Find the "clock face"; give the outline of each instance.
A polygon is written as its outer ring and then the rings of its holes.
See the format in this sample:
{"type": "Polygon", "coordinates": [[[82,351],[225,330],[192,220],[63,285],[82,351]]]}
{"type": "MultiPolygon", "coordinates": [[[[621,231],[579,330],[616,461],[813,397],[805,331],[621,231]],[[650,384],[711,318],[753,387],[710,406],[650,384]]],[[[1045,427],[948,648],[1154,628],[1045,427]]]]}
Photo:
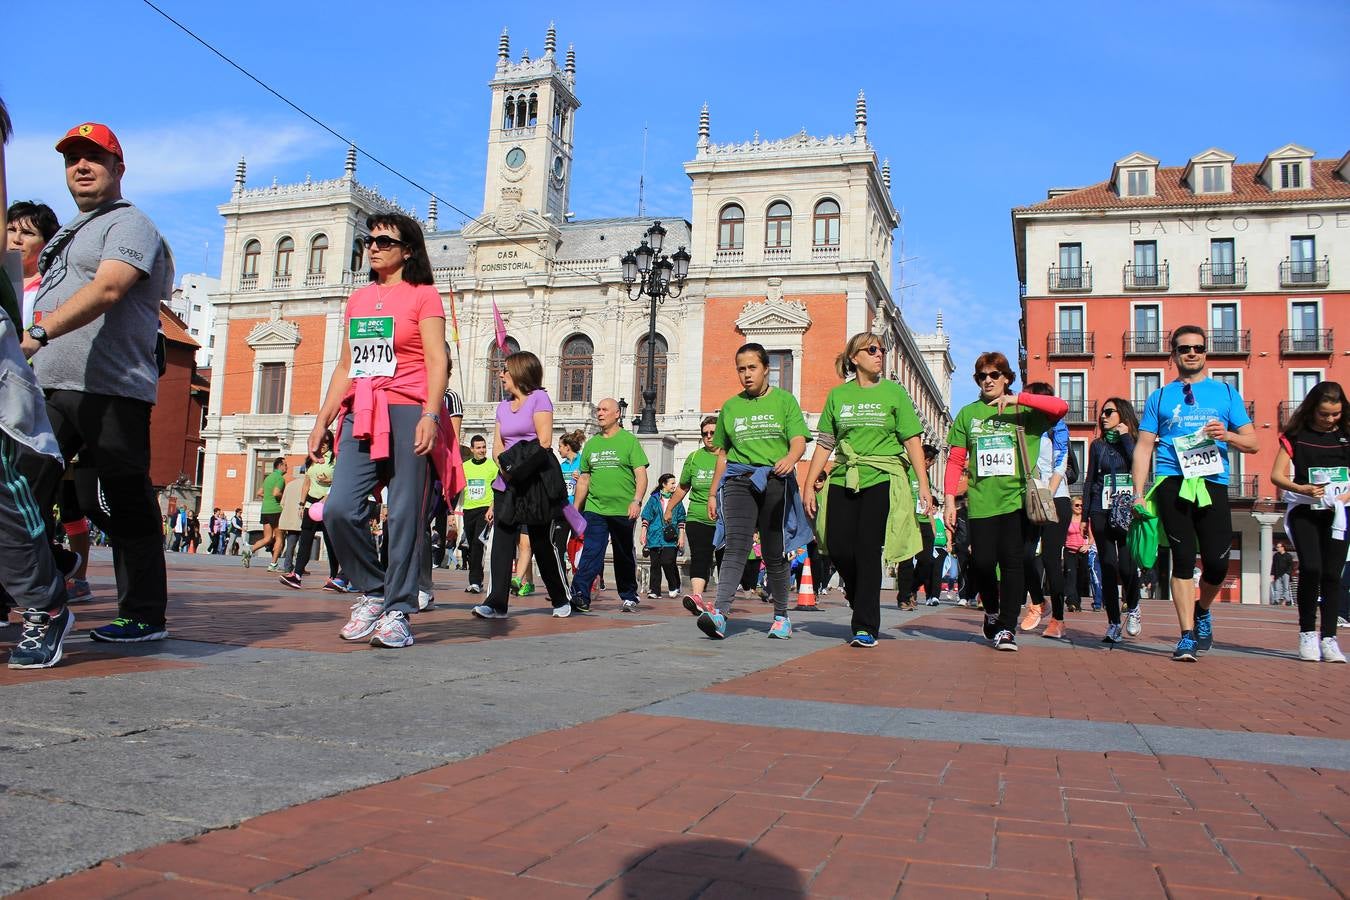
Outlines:
{"type": "Polygon", "coordinates": [[[564,162],[561,156],[555,156],[552,167],[552,172],[555,178],[561,180],[564,173],[564,162]]]}
{"type": "Polygon", "coordinates": [[[520,147],[515,147],[508,152],[505,158],[505,162],[508,167],[512,169],[519,169],[525,162],[526,156],[524,151],[520,147]]]}

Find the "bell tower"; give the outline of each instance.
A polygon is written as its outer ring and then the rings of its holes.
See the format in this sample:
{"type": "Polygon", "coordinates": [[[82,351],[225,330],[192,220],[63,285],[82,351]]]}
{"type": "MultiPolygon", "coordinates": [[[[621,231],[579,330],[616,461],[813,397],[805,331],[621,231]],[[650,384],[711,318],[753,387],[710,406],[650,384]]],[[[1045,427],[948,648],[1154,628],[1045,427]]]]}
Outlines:
{"type": "Polygon", "coordinates": [[[495,74],[490,84],[492,95],[483,211],[485,215],[502,204],[504,189],[510,189],[522,208],[535,211],[560,225],[568,211],[573,159],[573,133],[575,114],[580,105],[575,95],[575,53],[569,45],[561,67],[557,56],[555,27],[551,22],[545,36],[543,56],[533,60],[526,49],[518,61],[512,61],[507,30],[500,36],[495,74]]]}

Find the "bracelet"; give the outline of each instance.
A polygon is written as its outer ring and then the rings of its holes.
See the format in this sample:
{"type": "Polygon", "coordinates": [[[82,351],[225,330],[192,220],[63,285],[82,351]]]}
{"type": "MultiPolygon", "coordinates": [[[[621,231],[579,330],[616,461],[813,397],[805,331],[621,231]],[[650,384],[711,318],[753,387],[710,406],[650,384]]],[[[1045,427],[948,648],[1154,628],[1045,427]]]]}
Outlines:
{"type": "Polygon", "coordinates": [[[422,418],[429,418],[433,420],[436,424],[440,424],[440,418],[438,414],[433,412],[425,412],[422,414],[422,418]]]}

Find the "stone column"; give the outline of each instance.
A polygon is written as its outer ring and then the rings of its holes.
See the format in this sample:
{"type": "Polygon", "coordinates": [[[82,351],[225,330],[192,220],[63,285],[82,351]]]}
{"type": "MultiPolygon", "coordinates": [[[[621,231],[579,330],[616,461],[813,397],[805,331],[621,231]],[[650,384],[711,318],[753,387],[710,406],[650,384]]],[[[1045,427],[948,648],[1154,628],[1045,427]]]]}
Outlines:
{"type": "Polygon", "coordinates": [[[1259,539],[1259,570],[1258,575],[1261,586],[1259,594],[1261,605],[1269,605],[1271,588],[1269,574],[1273,557],[1273,529],[1277,524],[1283,527],[1283,515],[1278,513],[1253,513],[1254,518],[1258,523],[1260,528],[1259,539]]]}

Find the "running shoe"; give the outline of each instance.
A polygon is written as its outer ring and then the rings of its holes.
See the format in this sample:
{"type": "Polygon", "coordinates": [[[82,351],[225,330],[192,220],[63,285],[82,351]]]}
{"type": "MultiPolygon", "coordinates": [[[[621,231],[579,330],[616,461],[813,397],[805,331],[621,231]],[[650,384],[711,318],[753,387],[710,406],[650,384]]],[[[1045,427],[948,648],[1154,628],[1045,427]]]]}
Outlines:
{"type": "Polygon", "coordinates": [[[938,597],[928,597],[925,605],[931,607],[935,607],[940,605],[940,601],[938,597]]]}
{"type": "Polygon", "coordinates": [[[531,582],[522,582],[518,591],[517,596],[521,597],[525,597],[533,595],[535,591],[535,585],[531,582]]]}
{"type": "Polygon", "coordinates": [[[1348,620],[1344,617],[1338,617],[1337,622],[1339,627],[1350,627],[1350,620],[1348,620]]]}
{"type": "Polygon", "coordinates": [[[857,631],[849,641],[849,646],[863,648],[874,648],[877,644],[877,639],[865,631],[857,631]]]}
{"type": "Polygon", "coordinates": [[[1030,604],[1027,609],[1019,625],[1021,631],[1026,632],[1035,630],[1041,622],[1043,617],[1042,610],[1040,604],[1030,604]]]}
{"type": "Polygon", "coordinates": [[[668,592],[667,596],[672,599],[679,597],[680,593],[678,589],[672,590],[668,592]]]}
{"type": "Polygon", "coordinates": [[[1320,644],[1321,658],[1323,662],[1334,663],[1346,663],[1346,658],[1339,647],[1336,637],[1322,637],[1320,644]]]}
{"type": "Polygon", "coordinates": [[[1184,631],[1173,653],[1172,657],[1173,661],[1178,661],[1195,662],[1197,658],[1196,642],[1194,639],[1191,631],[1184,631]]]}
{"type": "Polygon", "coordinates": [[[1018,650],[1014,634],[1008,630],[1000,630],[993,639],[994,650],[1015,652],[1018,650]]]}
{"type": "Polygon", "coordinates": [[[1065,636],[1065,627],[1062,621],[1051,619],[1042,632],[1042,637],[1050,639],[1063,639],[1065,636]]]}
{"type": "Polygon", "coordinates": [[[701,631],[711,639],[718,640],[724,639],[726,635],[726,619],[724,615],[716,612],[703,611],[699,617],[696,624],[701,631]]]}
{"type": "Polygon", "coordinates": [[[774,621],[770,628],[767,637],[775,639],[790,639],[792,636],[792,627],[789,619],[785,616],[775,616],[774,621]]]}
{"type": "Polygon", "coordinates": [[[623,602],[621,611],[625,613],[637,613],[639,606],[639,602],[635,600],[625,600],[623,602]]]}
{"type": "Polygon", "coordinates": [[[710,612],[714,611],[711,604],[705,602],[701,593],[692,593],[684,596],[682,603],[683,607],[694,616],[698,616],[705,612],[710,612]]]}
{"type": "Polygon", "coordinates": [[[251,560],[253,553],[250,547],[246,547],[241,550],[240,557],[243,568],[251,568],[251,560]]]}
{"type": "Polygon", "coordinates": [[[561,618],[568,618],[572,613],[572,607],[569,602],[562,605],[555,607],[552,612],[552,617],[561,618]]]}
{"type": "Polygon", "coordinates": [[[280,582],[294,589],[300,590],[302,586],[302,580],[296,573],[290,572],[279,577],[280,582]]]}
{"type": "Polygon", "coordinates": [[[414,642],[406,613],[394,609],[383,614],[375,625],[370,642],[371,646],[396,649],[411,646],[414,642]]]}
{"type": "Polygon", "coordinates": [[[363,640],[371,635],[382,615],[384,604],[384,598],[363,595],[351,608],[351,614],[348,621],[340,631],[340,637],[345,640],[352,641],[363,640]]]}
{"type": "Polygon", "coordinates": [[[1299,633],[1299,648],[1298,652],[1300,660],[1305,661],[1319,662],[1322,658],[1320,641],[1318,632],[1311,631],[1299,633]]]}
{"type": "Polygon", "coordinates": [[[1195,617],[1195,635],[1196,649],[1198,653],[1208,652],[1213,646],[1212,618],[1209,611],[1201,612],[1198,608],[1195,617]]]}
{"type": "Polygon", "coordinates": [[[584,600],[574,597],[571,602],[573,612],[589,613],[591,609],[591,601],[588,599],[584,600]]]}
{"type": "Polygon", "coordinates": [[[1140,635],[1142,630],[1142,614],[1140,609],[1137,607],[1127,611],[1125,626],[1125,633],[1132,637],[1136,637],[1140,635]]]}
{"type": "Polygon", "coordinates": [[[483,604],[472,607],[471,612],[475,617],[483,619],[504,619],[508,617],[507,611],[499,611],[488,605],[483,604]]]}
{"type": "Polygon", "coordinates": [[[999,625],[999,620],[997,615],[986,613],[983,629],[984,636],[989,640],[994,640],[1000,630],[999,625]]]}
{"type": "Polygon", "coordinates": [[[67,603],[85,603],[93,601],[93,594],[89,582],[85,579],[71,577],[66,579],[67,603]]]}
{"type": "Polygon", "coordinates": [[[957,597],[956,604],[959,607],[968,607],[968,601],[964,598],[957,597]]]}
{"type": "Polygon", "coordinates": [[[478,584],[474,583],[470,584],[466,587],[466,593],[475,594],[482,593],[482,587],[478,584]]]}
{"type": "Polygon", "coordinates": [[[268,565],[267,570],[270,574],[279,571],[279,562],[273,562],[268,565]]]}
{"type": "Polygon", "coordinates": [[[513,576],[510,581],[510,594],[517,595],[521,589],[522,583],[521,579],[519,577],[513,576]]]}
{"type": "Polygon", "coordinates": [[[11,652],[8,667],[14,669],[48,668],[56,665],[62,658],[64,640],[73,627],[75,619],[68,607],[63,607],[62,611],[56,615],[30,608],[22,613],[23,629],[18,643],[11,652]]]}
{"type": "Polygon", "coordinates": [[[434,609],[435,603],[434,595],[430,592],[419,590],[418,595],[418,608],[419,612],[434,609]]]}
{"type": "Polygon", "coordinates": [[[652,600],[659,599],[660,595],[657,591],[647,591],[647,598],[652,600]]]}
{"type": "Polygon", "coordinates": [[[1105,634],[1101,641],[1102,643],[1113,644],[1122,642],[1122,626],[1118,623],[1114,624],[1109,624],[1105,634]]]}
{"type": "Polygon", "coordinates": [[[347,593],[347,584],[342,578],[329,578],[323,586],[322,590],[325,591],[339,593],[347,593]]]}
{"type": "Polygon", "coordinates": [[[153,627],[145,623],[121,617],[120,616],[107,625],[95,629],[90,632],[90,638],[95,641],[121,643],[131,643],[161,640],[167,637],[168,633],[166,626],[153,627]]]}

